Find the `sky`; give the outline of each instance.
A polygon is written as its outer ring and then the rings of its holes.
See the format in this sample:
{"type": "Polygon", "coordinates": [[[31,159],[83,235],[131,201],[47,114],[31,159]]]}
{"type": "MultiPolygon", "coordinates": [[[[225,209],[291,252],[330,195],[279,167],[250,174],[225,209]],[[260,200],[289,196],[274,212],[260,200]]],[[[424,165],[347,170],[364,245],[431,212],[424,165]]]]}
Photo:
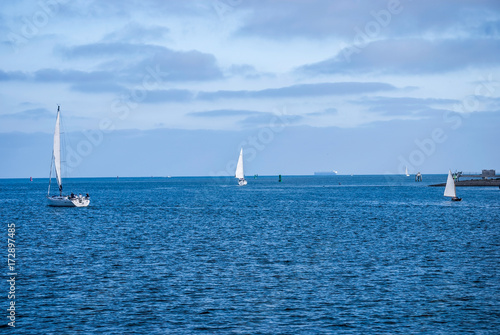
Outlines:
{"type": "Polygon", "coordinates": [[[471,172],[500,168],[500,2],[496,0],[473,1],[453,0],[430,1],[392,0],[289,0],[117,1],[22,0],[1,3],[0,11],[0,178],[48,177],[56,112],[60,104],[66,141],[63,146],[67,176],[77,177],[126,176],[233,176],[240,148],[244,151],[246,175],[311,174],[316,171],[336,171],[340,174],[402,174],[406,166],[410,173],[447,173],[448,169],[471,172]]]}

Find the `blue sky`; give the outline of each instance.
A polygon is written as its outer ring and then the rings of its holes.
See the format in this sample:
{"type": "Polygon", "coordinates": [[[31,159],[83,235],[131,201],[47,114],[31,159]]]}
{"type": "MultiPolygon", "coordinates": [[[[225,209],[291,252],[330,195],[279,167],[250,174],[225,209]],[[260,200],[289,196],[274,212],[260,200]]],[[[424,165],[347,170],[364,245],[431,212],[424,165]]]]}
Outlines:
{"type": "Polygon", "coordinates": [[[408,0],[364,1],[291,0],[287,1],[210,0],[198,1],[89,1],[41,0],[8,2],[0,6],[0,154],[3,158],[0,167],[0,177],[47,176],[50,164],[51,140],[57,106],[61,104],[68,143],[66,147],[70,176],[231,175],[241,146],[245,151],[247,174],[309,174],[315,171],[336,170],[344,174],[401,173],[407,165],[411,173],[444,173],[448,170],[478,171],[484,168],[500,169],[499,141],[500,105],[500,1],[412,1],[408,0]]]}

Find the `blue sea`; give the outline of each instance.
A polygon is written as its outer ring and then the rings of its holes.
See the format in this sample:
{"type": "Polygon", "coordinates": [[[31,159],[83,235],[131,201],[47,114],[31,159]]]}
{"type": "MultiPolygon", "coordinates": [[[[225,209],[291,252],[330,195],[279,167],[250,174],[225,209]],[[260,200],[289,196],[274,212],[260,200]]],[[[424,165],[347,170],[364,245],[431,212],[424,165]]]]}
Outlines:
{"type": "Polygon", "coordinates": [[[5,332],[9,327],[9,303],[15,302],[15,332],[21,334],[463,334],[500,334],[500,189],[493,187],[462,187],[456,189],[463,202],[452,202],[443,196],[444,187],[428,187],[429,183],[445,183],[447,175],[424,175],[424,182],[418,183],[410,176],[283,176],[281,183],[276,176],[248,178],[248,186],[238,187],[235,178],[174,177],[170,178],[96,178],[65,179],[65,192],[90,193],[92,203],[86,208],[54,208],[46,206],[47,179],[0,179],[0,211],[5,261],[10,251],[15,252],[15,268],[9,269],[6,260],[2,268],[2,327],[5,332]],[[14,248],[7,248],[8,225],[15,225],[14,248]],[[15,274],[15,298],[8,299],[11,269],[15,274]]]}

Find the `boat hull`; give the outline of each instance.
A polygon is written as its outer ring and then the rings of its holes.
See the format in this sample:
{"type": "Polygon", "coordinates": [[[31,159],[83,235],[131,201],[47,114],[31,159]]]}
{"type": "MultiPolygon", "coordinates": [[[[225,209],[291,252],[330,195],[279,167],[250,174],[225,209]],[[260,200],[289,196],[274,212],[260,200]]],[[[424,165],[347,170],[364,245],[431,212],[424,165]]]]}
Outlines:
{"type": "Polygon", "coordinates": [[[245,179],[241,179],[238,181],[238,185],[241,186],[247,185],[247,181],[245,179]]]}
{"type": "Polygon", "coordinates": [[[48,206],[55,207],[86,207],[90,204],[90,199],[87,197],[75,197],[71,198],[67,196],[54,196],[50,197],[47,197],[48,202],[48,206]]]}

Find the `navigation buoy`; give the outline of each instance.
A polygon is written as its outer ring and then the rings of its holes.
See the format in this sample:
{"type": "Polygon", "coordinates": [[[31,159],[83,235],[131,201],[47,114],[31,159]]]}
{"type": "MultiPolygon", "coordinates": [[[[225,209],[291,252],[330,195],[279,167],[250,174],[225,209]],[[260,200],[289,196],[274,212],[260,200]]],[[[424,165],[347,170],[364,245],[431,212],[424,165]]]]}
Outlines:
{"type": "Polygon", "coordinates": [[[283,181],[282,180],[282,177],[280,173],[279,178],[279,182],[283,181]]]}

